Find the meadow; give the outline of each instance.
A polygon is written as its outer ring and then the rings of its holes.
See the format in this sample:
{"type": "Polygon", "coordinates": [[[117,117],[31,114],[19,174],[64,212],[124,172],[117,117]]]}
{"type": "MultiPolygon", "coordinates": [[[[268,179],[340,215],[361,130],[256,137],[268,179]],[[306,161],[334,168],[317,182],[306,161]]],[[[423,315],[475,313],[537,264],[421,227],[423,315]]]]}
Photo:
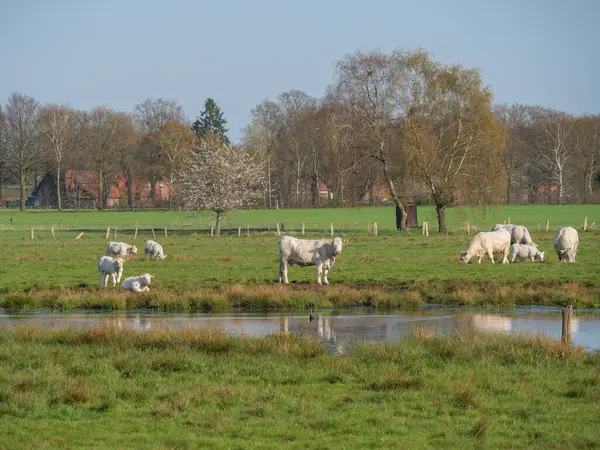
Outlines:
{"type": "Polygon", "coordinates": [[[142,333],[105,327],[82,330],[42,330],[34,327],[0,331],[0,445],[4,448],[366,448],[469,448],[482,446],[520,448],[592,448],[598,445],[597,417],[600,413],[600,356],[541,337],[459,333],[439,336],[421,330],[397,343],[383,344],[355,343],[343,356],[333,356],[310,336],[277,334],[262,338],[240,338],[210,331],[158,330],[142,333]]]}
{"type": "MultiPolygon", "coordinates": [[[[198,223],[184,222],[188,212],[26,212],[1,211],[0,219],[13,218],[13,229],[4,228],[0,235],[3,251],[0,255],[0,306],[14,309],[33,308],[67,309],[76,307],[117,309],[148,308],[172,311],[203,311],[236,307],[259,309],[292,308],[324,308],[358,306],[391,307],[415,307],[425,303],[440,303],[456,305],[572,304],[577,307],[600,307],[600,284],[597,277],[599,270],[600,233],[594,230],[581,232],[576,264],[558,264],[551,239],[559,226],[572,225],[580,229],[586,215],[590,224],[600,215],[597,205],[566,205],[562,206],[518,206],[482,209],[458,208],[448,211],[451,233],[442,235],[433,232],[424,237],[419,228],[400,233],[395,228],[394,210],[390,207],[356,208],[316,210],[241,211],[230,216],[229,225],[237,231],[236,224],[247,224],[255,228],[270,226],[272,231],[252,231],[249,236],[224,233],[219,239],[198,231],[198,223]],[[347,217],[343,235],[350,240],[330,273],[330,287],[315,286],[315,267],[290,267],[291,286],[274,285],[278,270],[277,235],[274,230],[274,222],[288,223],[285,233],[300,235],[301,217],[306,217],[307,238],[327,237],[330,220],[341,234],[341,217],[347,217]],[[505,221],[510,213],[511,222],[528,225],[534,240],[546,254],[545,263],[492,264],[485,258],[482,264],[459,264],[458,256],[472,238],[462,227],[466,219],[479,230],[488,230],[493,223],[505,221]],[[150,272],[156,275],[152,291],[142,296],[113,289],[99,290],[96,260],[106,249],[105,226],[117,229],[117,239],[137,244],[140,252],[125,263],[124,277],[150,272]],[[155,226],[156,240],[163,244],[168,259],[159,261],[143,258],[143,242],[152,236],[150,228],[155,226]],[[380,236],[367,235],[369,221],[378,221],[380,236]],[[78,225],[71,228],[60,221],[76,215],[78,225]],[[138,223],[138,238],[133,241],[133,229],[127,223],[138,223]],[[170,229],[167,239],[159,228],[164,223],[170,229]],[[73,239],[84,227],[87,231],[78,242],[73,239]],[[545,231],[545,217],[550,218],[550,231],[545,231]],[[50,235],[51,224],[55,224],[56,240],[50,235]],[[30,239],[30,227],[34,227],[35,239],[30,239]]],[[[420,208],[419,216],[427,216],[428,208],[420,208]]]]}

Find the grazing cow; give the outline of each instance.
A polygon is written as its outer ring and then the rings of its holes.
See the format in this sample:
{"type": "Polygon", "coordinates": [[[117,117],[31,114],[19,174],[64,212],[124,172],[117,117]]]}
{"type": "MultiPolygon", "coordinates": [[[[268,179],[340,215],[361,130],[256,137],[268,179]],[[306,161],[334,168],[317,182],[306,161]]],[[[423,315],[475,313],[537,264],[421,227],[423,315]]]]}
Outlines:
{"type": "Polygon", "coordinates": [[[100,287],[107,287],[109,275],[112,279],[113,285],[114,288],[120,281],[122,276],[124,263],[123,259],[119,257],[115,258],[108,256],[101,256],[98,260],[98,270],[100,277],[100,287]]]}
{"type": "Polygon", "coordinates": [[[544,261],[544,252],[542,252],[534,246],[530,245],[526,245],[515,243],[510,246],[510,262],[521,261],[522,259],[529,258],[533,263],[535,260],[544,261]]]}
{"type": "Polygon", "coordinates": [[[498,231],[504,229],[511,233],[511,244],[520,244],[536,246],[533,242],[530,234],[528,230],[525,226],[512,224],[495,224],[490,231],[498,231]]]}
{"type": "Polygon", "coordinates": [[[559,262],[575,262],[576,254],[579,242],[578,233],[576,229],[572,227],[563,227],[559,229],[554,237],[553,242],[554,248],[558,256],[559,262]]]}
{"type": "Polygon", "coordinates": [[[337,255],[341,254],[343,245],[347,243],[347,239],[343,241],[339,236],[334,239],[307,240],[299,239],[289,236],[282,236],[279,242],[279,251],[280,259],[279,272],[277,282],[289,283],[287,274],[288,270],[288,265],[298,265],[302,267],[306,266],[315,265],[317,270],[317,283],[322,285],[321,278],[323,274],[323,283],[328,285],[328,272],[333,266],[337,255]]]}
{"type": "Polygon", "coordinates": [[[149,287],[151,285],[151,281],[154,276],[147,273],[136,277],[129,277],[124,280],[121,286],[124,289],[131,290],[135,292],[146,292],[150,290],[149,287]]]}
{"type": "Polygon", "coordinates": [[[459,261],[468,263],[471,258],[475,256],[478,258],[478,263],[481,263],[482,258],[487,254],[493,264],[494,263],[493,254],[496,253],[503,253],[503,258],[502,263],[508,263],[508,255],[510,246],[511,236],[507,230],[503,229],[498,231],[490,232],[480,232],[474,237],[466,251],[461,252],[459,261]]]}
{"type": "Polygon", "coordinates": [[[166,259],[165,258],[165,257],[162,246],[156,242],[152,240],[148,240],[145,242],[144,253],[144,257],[149,254],[152,257],[157,257],[162,260],[166,259]]]}
{"type": "Polygon", "coordinates": [[[117,256],[125,258],[129,255],[133,254],[137,254],[138,251],[136,246],[132,245],[122,242],[116,242],[110,241],[107,246],[106,254],[110,256],[117,256]]]}

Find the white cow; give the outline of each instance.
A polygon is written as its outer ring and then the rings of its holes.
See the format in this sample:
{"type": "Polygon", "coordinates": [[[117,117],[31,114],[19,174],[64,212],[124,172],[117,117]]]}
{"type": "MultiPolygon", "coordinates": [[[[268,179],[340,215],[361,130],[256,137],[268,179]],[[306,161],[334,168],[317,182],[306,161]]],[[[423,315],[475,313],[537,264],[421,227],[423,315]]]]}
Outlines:
{"type": "Polygon", "coordinates": [[[554,237],[553,242],[554,248],[558,256],[559,262],[575,262],[576,254],[579,242],[578,233],[576,229],[572,227],[563,227],[559,229],[554,237]]]}
{"type": "Polygon", "coordinates": [[[116,286],[120,281],[122,276],[124,263],[123,259],[119,257],[115,258],[108,256],[101,256],[98,260],[98,270],[100,278],[100,287],[107,287],[109,275],[112,278],[113,286],[116,286]]]}
{"type": "Polygon", "coordinates": [[[129,277],[124,280],[121,286],[124,289],[131,290],[135,292],[146,292],[150,290],[149,287],[151,285],[151,281],[154,276],[147,273],[136,277],[129,277]]]}
{"type": "Polygon", "coordinates": [[[156,242],[152,240],[147,240],[145,243],[144,252],[144,256],[148,255],[148,254],[152,257],[157,257],[162,260],[166,259],[165,258],[165,257],[162,246],[156,242]]]}
{"type": "Polygon", "coordinates": [[[110,241],[107,246],[106,254],[110,256],[115,256],[126,257],[132,254],[137,254],[138,251],[136,246],[132,245],[122,242],[116,242],[110,241]]]}
{"type": "Polygon", "coordinates": [[[459,261],[468,263],[471,258],[475,256],[478,258],[478,263],[481,263],[482,258],[487,254],[493,264],[494,263],[493,254],[496,253],[503,253],[503,258],[502,263],[508,263],[508,255],[510,246],[511,236],[507,230],[503,229],[502,230],[490,232],[481,232],[476,235],[471,242],[466,251],[461,252],[459,261]]]}
{"type": "Polygon", "coordinates": [[[522,259],[529,258],[533,262],[537,260],[544,262],[544,253],[534,246],[530,245],[526,245],[515,243],[510,246],[510,262],[521,261],[522,259]]]}
{"type": "Polygon", "coordinates": [[[512,224],[495,224],[490,231],[498,231],[504,229],[511,233],[511,244],[520,244],[536,246],[533,242],[530,234],[528,230],[525,226],[512,224]]]}
{"type": "Polygon", "coordinates": [[[289,236],[282,236],[279,242],[279,251],[280,259],[279,272],[277,282],[289,283],[287,274],[288,270],[288,265],[298,265],[302,267],[306,266],[315,265],[317,270],[317,283],[322,285],[321,278],[323,274],[323,283],[328,285],[328,271],[333,267],[335,260],[335,256],[341,254],[343,245],[347,243],[347,239],[343,241],[339,236],[334,239],[307,240],[299,239],[289,236]]]}

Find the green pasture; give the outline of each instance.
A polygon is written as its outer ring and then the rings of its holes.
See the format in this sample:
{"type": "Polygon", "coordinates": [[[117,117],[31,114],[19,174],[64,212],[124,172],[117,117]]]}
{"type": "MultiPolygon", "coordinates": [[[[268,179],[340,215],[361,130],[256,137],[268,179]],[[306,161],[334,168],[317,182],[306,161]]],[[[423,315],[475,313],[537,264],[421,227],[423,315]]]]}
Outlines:
{"type": "Polygon", "coordinates": [[[436,336],[423,332],[392,344],[355,344],[342,357],[329,354],[314,338],[281,334],[260,338],[234,338],[222,333],[186,330],[139,332],[102,328],[86,330],[45,330],[26,328],[0,331],[0,447],[5,448],[311,448],[596,448],[600,434],[596,420],[600,414],[600,363],[599,357],[545,338],[488,334],[460,334],[436,336]]]}
{"type": "MultiPolygon", "coordinates": [[[[72,211],[32,210],[22,213],[13,209],[0,209],[0,230],[27,230],[31,227],[48,229],[52,226],[75,230],[106,230],[107,226],[133,230],[137,226],[141,228],[161,230],[166,226],[171,230],[188,229],[207,230],[214,221],[213,215],[207,212],[201,214],[177,211],[72,211]]],[[[324,233],[329,231],[330,223],[334,224],[334,229],[341,232],[341,225],[349,233],[366,233],[369,223],[376,222],[381,233],[396,233],[395,222],[395,209],[391,206],[373,206],[373,207],[269,210],[247,210],[231,212],[225,219],[224,227],[237,230],[238,226],[254,228],[274,228],[277,222],[284,224],[286,230],[300,230],[303,222],[308,233],[324,233]]],[[[448,208],[447,220],[450,233],[464,230],[467,222],[481,230],[487,230],[495,223],[506,221],[510,218],[511,222],[526,225],[532,231],[545,228],[546,220],[550,220],[550,227],[555,230],[559,227],[567,225],[581,227],[586,216],[589,224],[597,220],[600,227],[600,205],[504,205],[498,206],[448,208]]],[[[434,208],[430,206],[418,206],[418,222],[429,221],[431,231],[437,230],[437,221],[434,208]]]]}

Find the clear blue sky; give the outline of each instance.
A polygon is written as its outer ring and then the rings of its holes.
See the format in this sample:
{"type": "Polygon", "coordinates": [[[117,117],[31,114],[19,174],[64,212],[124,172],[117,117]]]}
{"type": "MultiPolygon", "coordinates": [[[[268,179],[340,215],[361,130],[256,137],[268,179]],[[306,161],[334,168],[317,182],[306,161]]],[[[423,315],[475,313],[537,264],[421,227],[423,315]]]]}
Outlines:
{"type": "Polygon", "coordinates": [[[250,109],[266,98],[274,99],[281,92],[296,88],[319,98],[332,81],[335,61],[356,50],[427,49],[439,61],[480,68],[485,82],[492,87],[496,102],[515,102],[552,107],[575,114],[600,113],[600,0],[424,0],[420,1],[286,0],[161,0],[3,0],[0,6],[0,103],[4,104],[12,91],[27,93],[42,102],[68,103],[77,108],[89,109],[100,104],[126,112],[148,97],[172,98],[182,104],[188,117],[197,117],[206,97],[213,97],[223,110],[234,141],[249,121],[250,109]]]}

